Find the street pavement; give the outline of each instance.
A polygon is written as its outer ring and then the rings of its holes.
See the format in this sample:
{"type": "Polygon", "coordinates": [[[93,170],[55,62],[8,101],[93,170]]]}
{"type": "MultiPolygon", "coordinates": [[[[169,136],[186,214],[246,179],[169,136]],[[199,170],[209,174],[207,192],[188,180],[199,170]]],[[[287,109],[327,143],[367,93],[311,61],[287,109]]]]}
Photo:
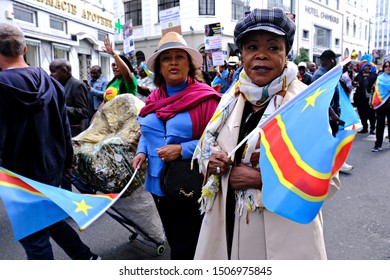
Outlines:
{"type": "MultiPolygon", "coordinates": [[[[341,188],[334,196],[326,201],[323,208],[325,241],[327,248],[328,258],[332,260],[390,260],[390,225],[389,221],[390,213],[390,173],[388,167],[390,157],[389,142],[386,137],[382,152],[374,153],[370,150],[374,146],[375,136],[357,134],[356,138],[347,161],[355,167],[350,173],[340,174],[341,188]]],[[[165,254],[161,256],[157,255],[156,246],[144,245],[141,237],[129,242],[130,231],[106,214],[105,214],[84,231],[79,233],[83,241],[95,252],[107,260],[158,260],[169,259],[169,245],[165,254]]],[[[13,240],[12,231],[2,203],[0,203],[0,260],[25,260],[25,253],[19,243],[13,240]]],[[[69,259],[59,247],[53,242],[53,248],[56,259],[63,260],[69,259]]],[[[69,219],[73,227],[77,229],[75,223],[69,219]]]]}
{"type": "Polygon", "coordinates": [[[341,188],[332,198],[327,200],[323,207],[324,219],[324,232],[328,255],[328,259],[339,260],[390,260],[390,177],[389,166],[390,154],[388,134],[386,128],[384,142],[382,146],[383,150],[375,153],[370,150],[374,147],[375,135],[357,134],[347,161],[355,168],[348,173],[340,173],[341,188]]]}

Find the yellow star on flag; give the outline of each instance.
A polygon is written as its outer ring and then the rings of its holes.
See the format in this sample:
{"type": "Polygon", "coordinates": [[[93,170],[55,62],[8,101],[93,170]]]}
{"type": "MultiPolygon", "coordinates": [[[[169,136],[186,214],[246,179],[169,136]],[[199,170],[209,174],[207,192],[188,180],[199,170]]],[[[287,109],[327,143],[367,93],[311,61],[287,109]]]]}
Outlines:
{"type": "Polygon", "coordinates": [[[81,202],[77,202],[73,201],[73,203],[77,205],[77,207],[75,211],[76,213],[82,211],[87,217],[88,215],[88,211],[87,213],[88,209],[94,208],[93,207],[86,204],[83,198],[81,202]]]}
{"type": "Polygon", "coordinates": [[[310,96],[304,99],[307,101],[307,102],[305,106],[302,111],[302,112],[309,106],[315,107],[313,106],[315,106],[315,102],[318,96],[324,92],[326,90],[320,90],[320,88],[318,88],[313,95],[310,96]]]}

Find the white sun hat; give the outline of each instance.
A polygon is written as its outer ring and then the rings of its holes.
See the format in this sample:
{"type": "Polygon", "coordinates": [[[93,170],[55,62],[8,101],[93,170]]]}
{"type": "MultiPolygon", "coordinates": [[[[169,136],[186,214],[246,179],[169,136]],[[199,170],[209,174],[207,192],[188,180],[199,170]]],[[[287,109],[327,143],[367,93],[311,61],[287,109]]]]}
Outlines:
{"type": "Polygon", "coordinates": [[[187,52],[191,57],[194,63],[197,68],[201,67],[203,63],[203,58],[200,52],[195,49],[188,47],[186,42],[182,36],[176,32],[167,32],[161,39],[158,45],[158,49],[147,61],[147,68],[154,72],[154,67],[155,61],[160,54],[165,51],[171,49],[181,49],[187,52]]]}

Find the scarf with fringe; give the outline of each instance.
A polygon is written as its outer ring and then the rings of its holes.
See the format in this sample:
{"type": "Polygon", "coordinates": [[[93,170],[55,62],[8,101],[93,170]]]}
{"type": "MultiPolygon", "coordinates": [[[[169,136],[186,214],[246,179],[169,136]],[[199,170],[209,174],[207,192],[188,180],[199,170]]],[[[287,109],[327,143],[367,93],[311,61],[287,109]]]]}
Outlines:
{"type": "MultiPolygon", "coordinates": [[[[265,111],[259,123],[261,123],[279,107],[282,101],[283,97],[277,94],[283,93],[294,79],[296,79],[297,67],[294,63],[288,62],[282,74],[266,86],[260,87],[253,83],[244,70],[240,73],[238,81],[222,99],[209,123],[203,133],[194,152],[193,159],[204,160],[208,160],[212,152],[221,150],[217,142],[218,135],[236,105],[239,95],[242,94],[247,101],[257,106],[261,106],[269,102],[265,111]]],[[[207,213],[211,209],[217,193],[220,187],[220,176],[215,175],[211,175],[206,181],[202,189],[202,194],[199,200],[201,213],[207,213]]],[[[254,211],[257,208],[261,207],[261,191],[254,189],[236,190],[236,197],[240,214],[244,206],[250,211],[254,211]]],[[[247,139],[245,153],[242,163],[251,166],[250,155],[257,150],[256,146],[259,136],[256,132],[247,139]]],[[[200,171],[205,175],[208,171],[203,169],[202,164],[199,164],[200,171]]]]}

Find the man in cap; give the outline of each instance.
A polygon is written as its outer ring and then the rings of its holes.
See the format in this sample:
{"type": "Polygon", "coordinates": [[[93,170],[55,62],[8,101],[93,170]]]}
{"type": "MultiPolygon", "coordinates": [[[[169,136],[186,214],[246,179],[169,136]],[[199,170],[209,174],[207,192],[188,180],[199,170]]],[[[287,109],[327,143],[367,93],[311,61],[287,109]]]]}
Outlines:
{"type": "MultiPolygon", "coordinates": [[[[339,97],[339,93],[338,86],[336,86],[329,110],[329,115],[330,125],[334,136],[337,133],[342,122],[339,117],[341,112],[340,108],[339,97]]],[[[315,73],[312,78],[312,83],[319,78],[331,69],[336,66],[337,62],[337,57],[340,56],[335,54],[332,50],[325,50],[320,57],[321,64],[319,69],[315,73]]],[[[346,172],[352,170],[354,166],[347,164],[345,161],[343,165],[339,171],[346,172]]]]}
{"type": "Polygon", "coordinates": [[[308,75],[306,68],[307,68],[307,64],[303,61],[298,64],[298,71],[297,78],[302,82],[307,85],[309,85],[311,83],[312,77],[309,73],[308,75]]]}
{"type": "Polygon", "coordinates": [[[237,69],[239,60],[237,56],[230,56],[228,60],[228,73],[229,71],[228,80],[229,86],[231,85],[233,81],[233,77],[236,70],[237,69]]]}

